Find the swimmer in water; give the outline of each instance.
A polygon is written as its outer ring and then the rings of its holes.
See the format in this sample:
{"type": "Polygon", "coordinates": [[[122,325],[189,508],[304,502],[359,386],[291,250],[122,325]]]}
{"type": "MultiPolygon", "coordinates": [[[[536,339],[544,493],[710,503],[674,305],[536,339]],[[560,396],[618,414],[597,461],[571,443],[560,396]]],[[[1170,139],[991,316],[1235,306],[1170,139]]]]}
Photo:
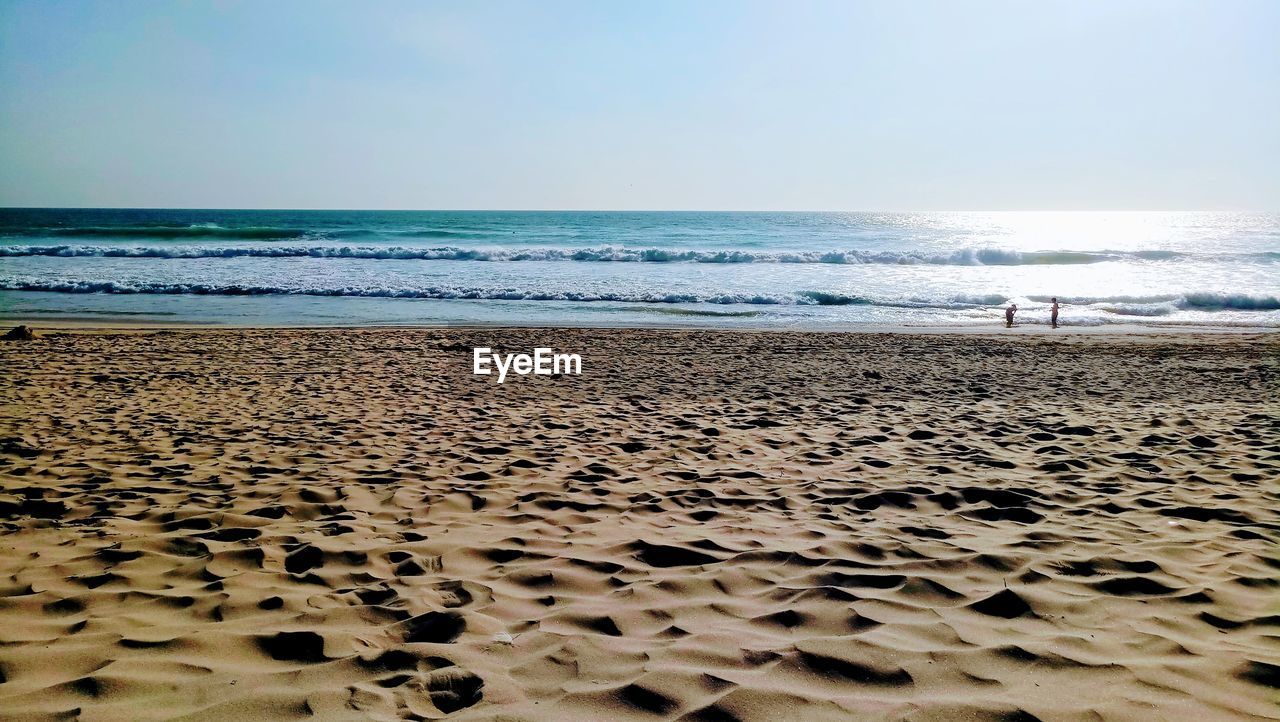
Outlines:
{"type": "Polygon", "coordinates": [[[1012,304],[1005,309],[1006,327],[1010,328],[1013,326],[1014,316],[1017,310],[1016,304],[1012,304]]]}
{"type": "Polygon", "coordinates": [[[1057,298],[1055,297],[1051,298],[1052,303],[1051,312],[1051,326],[1054,330],[1058,328],[1059,304],[1057,298]]]}

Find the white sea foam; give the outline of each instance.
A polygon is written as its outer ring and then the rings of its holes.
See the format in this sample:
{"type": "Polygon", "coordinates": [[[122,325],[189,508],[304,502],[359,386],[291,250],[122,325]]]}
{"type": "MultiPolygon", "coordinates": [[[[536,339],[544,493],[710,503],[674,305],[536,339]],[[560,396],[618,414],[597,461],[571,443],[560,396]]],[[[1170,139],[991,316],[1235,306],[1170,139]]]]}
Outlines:
{"type": "Polygon", "coordinates": [[[942,265],[975,266],[1074,265],[1114,262],[1204,260],[1224,262],[1275,263],[1277,254],[1191,254],[1168,251],[1044,251],[1030,252],[994,249],[965,249],[947,252],[899,251],[801,251],[687,250],[656,248],[601,247],[591,248],[481,248],[392,246],[348,246],[326,245],[292,246],[274,243],[261,245],[210,246],[188,244],[131,246],[109,245],[0,245],[0,257],[22,257],[26,256],[183,259],[200,258],[302,258],[392,260],[444,260],[505,262],[540,261],[734,264],[739,263],[942,265]]]}
{"type": "MultiPolygon", "coordinates": [[[[814,291],[783,293],[704,292],[698,293],[620,291],[616,292],[453,286],[394,287],[368,286],[286,286],[230,284],[127,282],[81,280],[31,281],[0,277],[0,290],[71,293],[249,296],[282,295],[385,298],[472,299],[527,301],[612,302],[669,304],[867,306],[946,309],[995,308],[1004,306],[1011,299],[1001,294],[976,296],[958,295],[943,297],[881,297],[814,291]]],[[[1136,316],[1162,316],[1180,310],[1212,311],[1217,310],[1280,311],[1280,297],[1264,295],[1188,293],[1145,297],[1121,296],[1106,298],[1061,298],[1061,302],[1112,314],[1136,316]]],[[[1032,301],[1045,302],[1045,297],[1031,297],[1032,301]]]]}

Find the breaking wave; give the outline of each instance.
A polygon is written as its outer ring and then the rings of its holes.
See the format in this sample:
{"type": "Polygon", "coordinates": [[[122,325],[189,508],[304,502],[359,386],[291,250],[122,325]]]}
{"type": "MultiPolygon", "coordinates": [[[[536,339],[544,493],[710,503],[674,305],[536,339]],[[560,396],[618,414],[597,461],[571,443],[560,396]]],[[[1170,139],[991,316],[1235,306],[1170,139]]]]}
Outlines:
{"type": "MultiPolygon", "coordinates": [[[[1095,297],[1060,297],[1059,301],[1065,304],[1084,305],[1122,315],[1147,316],[1167,315],[1182,310],[1213,311],[1229,310],[1238,311],[1269,311],[1280,310],[1280,297],[1267,295],[1230,294],[1218,293],[1187,293],[1174,295],[1095,297]]],[[[1029,300],[1040,303],[1048,303],[1051,299],[1046,296],[1030,296],[1029,300]]]]}
{"type": "MultiPolygon", "coordinates": [[[[498,262],[543,261],[734,264],[743,263],[946,265],[975,266],[1072,265],[1120,261],[1166,261],[1203,258],[1252,262],[1276,262],[1280,257],[1272,253],[1202,256],[1169,251],[1100,252],[1056,251],[1024,252],[993,249],[967,249],[946,253],[903,251],[811,251],[777,252],[734,250],[692,250],[610,247],[582,248],[490,248],[306,245],[262,245],[212,246],[203,245],[147,246],[87,245],[60,244],[56,245],[0,245],[0,257],[44,256],[177,259],[258,257],[265,258],[286,258],[485,261],[498,262]]],[[[155,238],[195,238],[209,236],[249,240],[298,238],[308,231],[274,228],[227,228],[201,226],[185,228],[139,227],[134,231],[155,238]]],[[[442,237],[466,234],[449,231],[406,231],[420,237],[442,237]]],[[[120,229],[100,229],[110,236],[120,229]]],[[[352,237],[365,232],[349,231],[352,237]]]]}
{"type": "MultiPolygon", "coordinates": [[[[941,299],[919,298],[880,298],[809,290],[783,294],[582,291],[442,286],[415,288],[351,287],[291,287],[226,284],[131,283],[108,281],[30,281],[0,278],[0,290],[68,293],[251,296],[277,295],[441,299],[470,299],[532,301],[654,303],[658,304],[779,305],[843,306],[856,305],[909,308],[972,309],[1001,307],[1011,300],[1003,294],[953,296],[941,299]]],[[[1187,294],[1142,297],[1124,296],[1097,298],[1059,298],[1063,303],[1119,315],[1158,316],[1180,311],[1280,311],[1280,296],[1204,293],[1187,294]]],[[[1037,305],[1047,303],[1048,297],[1029,297],[1037,305]]]]}

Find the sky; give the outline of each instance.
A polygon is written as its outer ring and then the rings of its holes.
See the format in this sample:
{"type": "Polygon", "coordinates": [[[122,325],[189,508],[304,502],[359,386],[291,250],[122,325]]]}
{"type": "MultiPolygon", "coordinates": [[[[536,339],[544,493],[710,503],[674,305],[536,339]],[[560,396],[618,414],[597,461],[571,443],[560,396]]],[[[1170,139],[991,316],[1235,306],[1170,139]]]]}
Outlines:
{"type": "Polygon", "coordinates": [[[205,208],[869,210],[1280,210],[1280,3],[1273,0],[990,0],[698,2],[328,2],[324,0],[241,2],[0,1],[0,206],[182,207],[205,208]]]}

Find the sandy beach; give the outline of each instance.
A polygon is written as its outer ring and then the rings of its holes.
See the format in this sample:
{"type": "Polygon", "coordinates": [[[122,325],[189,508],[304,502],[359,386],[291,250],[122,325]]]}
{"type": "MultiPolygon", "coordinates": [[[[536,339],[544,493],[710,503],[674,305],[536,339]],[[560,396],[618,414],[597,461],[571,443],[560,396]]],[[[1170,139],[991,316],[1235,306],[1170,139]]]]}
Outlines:
{"type": "Polygon", "coordinates": [[[0,711],[2,719],[380,719],[999,720],[1280,719],[1280,431],[1280,336],[1273,334],[879,334],[576,329],[137,330],[42,332],[35,341],[0,343],[0,711]],[[473,346],[523,352],[540,345],[583,355],[582,376],[509,376],[504,384],[471,373],[473,346]]]}

